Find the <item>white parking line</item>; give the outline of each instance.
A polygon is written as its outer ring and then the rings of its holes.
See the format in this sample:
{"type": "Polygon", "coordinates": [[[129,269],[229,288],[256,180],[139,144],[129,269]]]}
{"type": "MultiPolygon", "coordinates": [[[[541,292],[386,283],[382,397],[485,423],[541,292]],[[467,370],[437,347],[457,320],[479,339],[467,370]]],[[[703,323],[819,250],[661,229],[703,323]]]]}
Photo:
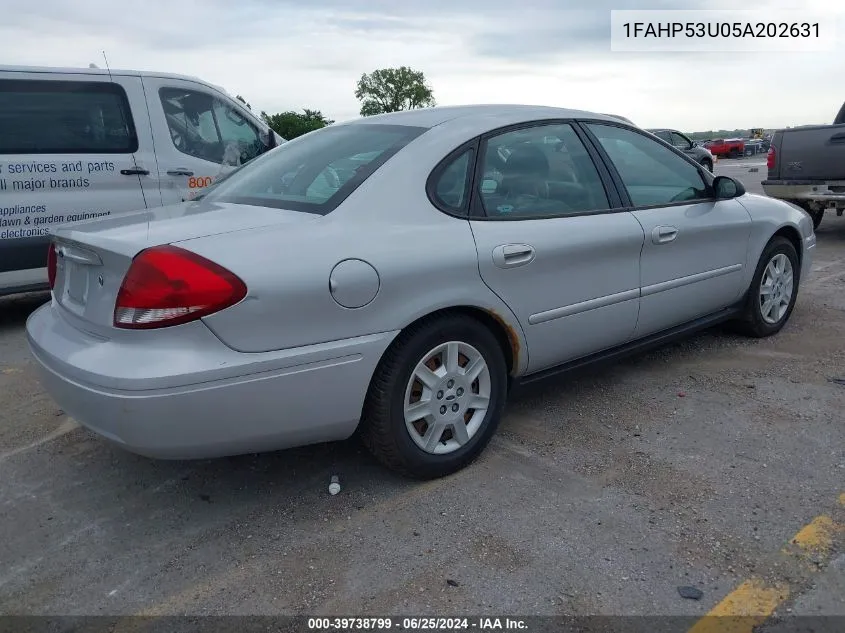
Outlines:
{"type": "Polygon", "coordinates": [[[717,163],[716,167],[734,167],[738,168],[749,167],[757,167],[766,166],[766,163],[728,163],[730,164],[717,163]]]}

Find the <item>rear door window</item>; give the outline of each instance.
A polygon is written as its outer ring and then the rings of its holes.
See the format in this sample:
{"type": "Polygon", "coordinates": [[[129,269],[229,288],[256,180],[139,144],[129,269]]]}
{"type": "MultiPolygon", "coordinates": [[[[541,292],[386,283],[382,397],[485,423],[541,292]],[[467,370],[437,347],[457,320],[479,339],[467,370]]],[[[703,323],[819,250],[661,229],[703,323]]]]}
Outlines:
{"type": "Polygon", "coordinates": [[[609,201],[597,169],[585,147],[570,124],[541,124],[535,126],[508,131],[492,136],[482,145],[482,176],[479,188],[485,214],[489,217],[518,218],[563,216],[609,209],[609,201]]]}
{"type": "Polygon", "coordinates": [[[122,87],[114,83],[100,82],[34,80],[4,80],[0,81],[0,154],[79,154],[86,153],[109,154],[134,153],[139,146],[126,94],[122,87]]]}

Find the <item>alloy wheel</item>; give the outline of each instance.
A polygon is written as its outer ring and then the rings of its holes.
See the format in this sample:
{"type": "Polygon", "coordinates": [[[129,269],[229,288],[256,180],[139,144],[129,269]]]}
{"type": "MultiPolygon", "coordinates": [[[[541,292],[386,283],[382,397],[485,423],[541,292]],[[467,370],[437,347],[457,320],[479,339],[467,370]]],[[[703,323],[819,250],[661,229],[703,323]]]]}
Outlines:
{"type": "Polygon", "coordinates": [[[769,324],[776,324],[784,317],[791,302],[794,289],[793,268],[789,259],[784,253],[778,253],[773,256],[765,268],[761,281],[759,293],[759,300],[761,315],[764,321],[769,324]]]}
{"type": "Polygon", "coordinates": [[[474,346],[458,341],[449,341],[430,350],[414,368],[405,391],[404,400],[404,418],[407,431],[416,445],[425,452],[439,455],[451,453],[466,445],[481,427],[490,405],[491,391],[490,369],[481,353],[474,346]]]}

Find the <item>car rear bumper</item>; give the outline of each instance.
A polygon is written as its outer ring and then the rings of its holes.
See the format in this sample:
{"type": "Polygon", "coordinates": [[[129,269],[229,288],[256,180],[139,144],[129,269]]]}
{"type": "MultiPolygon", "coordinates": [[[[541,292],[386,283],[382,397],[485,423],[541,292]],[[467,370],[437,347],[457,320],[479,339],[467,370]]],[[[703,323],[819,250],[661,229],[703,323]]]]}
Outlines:
{"type": "Polygon", "coordinates": [[[116,336],[110,340],[86,333],[69,324],[51,302],[35,311],[27,321],[28,340],[46,390],[63,409],[79,423],[129,451],[151,457],[169,459],[204,458],[274,450],[349,437],[357,426],[370,378],[383,353],[397,333],[390,332],[275,352],[245,354],[229,349],[200,322],[189,323],[178,335],[184,344],[174,346],[165,340],[172,333],[164,333],[161,346],[155,342],[160,331],[147,331],[148,336],[116,336]]]}

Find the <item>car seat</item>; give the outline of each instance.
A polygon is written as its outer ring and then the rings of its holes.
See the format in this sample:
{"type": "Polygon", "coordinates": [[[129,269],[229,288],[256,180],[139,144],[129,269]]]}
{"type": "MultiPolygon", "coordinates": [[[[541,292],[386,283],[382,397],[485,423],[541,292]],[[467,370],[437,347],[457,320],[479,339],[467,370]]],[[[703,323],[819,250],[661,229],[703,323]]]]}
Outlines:
{"type": "Polygon", "coordinates": [[[521,195],[546,196],[546,184],[549,174],[550,168],[548,159],[543,151],[529,144],[523,144],[513,148],[504,165],[502,171],[503,175],[500,190],[503,195],[512,197],[521,195]]]}

